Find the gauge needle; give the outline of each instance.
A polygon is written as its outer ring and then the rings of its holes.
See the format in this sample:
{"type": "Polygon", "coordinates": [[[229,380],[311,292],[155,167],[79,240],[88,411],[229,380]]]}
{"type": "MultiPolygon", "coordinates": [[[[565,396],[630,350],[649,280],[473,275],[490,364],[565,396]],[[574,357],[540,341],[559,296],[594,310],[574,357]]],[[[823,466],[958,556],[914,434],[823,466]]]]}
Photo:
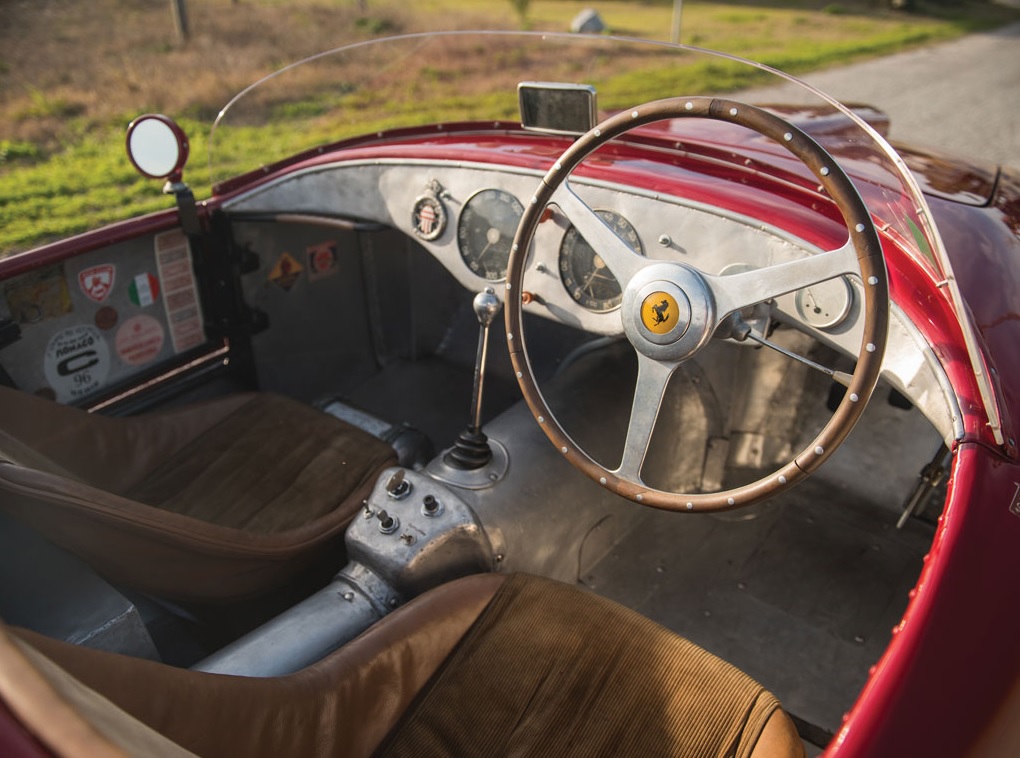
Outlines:
{"type": "Polygon", "coordinates": [[[592,259],[593,269],[588,275],[581,287],[582,290],[587,290],[591,292],[589,288],[595,277],[604,277],[601,271],[605,268],[605,264],[603,260],[598,254],[594,254],[592,259]]]}
{"type": "Polygon", "coordinates": [[[818,305],[816,300],[810,288],[805,288],[805,297],[804,304],[816,313],[820,313],[821,309],[818,305]]]}
{"type": "Polygon", "coordinates": [[[587,278],[582,286],[583,289],[587,289],[590,294],[594,294],[591,289],[591,285],[595,279],[601,279],[608,282],[616,282],[615,277],[601,270],[594,270],[587,278]]]}
{"type": "Polygon", "coordinates": [[[491,226],[486,233],[486,237],[487,243],[483,249],[478,254],[477,259],[479,260],[489,251],[491,247],[499,241],[501,236],[499,230],[491,226]]]}

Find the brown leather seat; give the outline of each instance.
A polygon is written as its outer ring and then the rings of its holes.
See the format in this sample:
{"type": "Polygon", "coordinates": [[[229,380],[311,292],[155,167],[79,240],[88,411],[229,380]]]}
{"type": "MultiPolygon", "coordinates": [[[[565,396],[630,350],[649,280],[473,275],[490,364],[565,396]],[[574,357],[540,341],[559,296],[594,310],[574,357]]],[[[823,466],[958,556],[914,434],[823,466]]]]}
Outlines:
{"type": "Polygon", "coordinates": [[[80,556],[106,577],[127,586],[181,600],[218,600],[257,594],[282,584],[325,550],[338,549],[343,532],[382,469],[397,462],[392,448],[359,429],[295,401],[267,393],[240,394],[161,413],[121,419],[96,415],[0,386],[0,508],[80,556]]]}
{"type": "Polygon", "coordinates": [[[390,615],[353,642],[312,667],[282,678],[256,679],[199,673],[59,643],[28,632],[0,632],[0,697],[11,715],[46,749],[59,756],[96,755],[305,756],[586,756],[803,756],[803,745],[775,698],[743,673],[629,610],[574,587],[526,576],[478,575],[435,589],[390,615]]]}

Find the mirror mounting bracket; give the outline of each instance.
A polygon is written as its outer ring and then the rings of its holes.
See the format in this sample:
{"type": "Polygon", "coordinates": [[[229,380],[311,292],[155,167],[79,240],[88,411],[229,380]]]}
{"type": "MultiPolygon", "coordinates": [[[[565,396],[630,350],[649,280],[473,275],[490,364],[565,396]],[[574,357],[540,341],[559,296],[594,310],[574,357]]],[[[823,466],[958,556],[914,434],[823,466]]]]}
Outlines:
{"type": "Polygon", "coordinates": [[[195,197],[190,187],[184,181],[176,181],[168,180],[163,189],[163,194],[173,195],[177,206],[180,225],[187,236],[194,237],[201,235],[202,227],[199,219],[195,197]]]}

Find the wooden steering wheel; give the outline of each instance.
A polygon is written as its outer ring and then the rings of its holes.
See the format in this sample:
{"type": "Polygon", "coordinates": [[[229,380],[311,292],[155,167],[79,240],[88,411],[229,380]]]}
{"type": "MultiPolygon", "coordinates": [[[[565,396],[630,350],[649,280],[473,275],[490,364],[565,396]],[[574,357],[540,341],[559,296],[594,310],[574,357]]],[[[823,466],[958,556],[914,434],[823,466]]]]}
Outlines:
{"type": "Polygon", "coordinates": [[[754,504],[785,490],[817,469],[842,443],[861,416],[879,378],[886,342],[889,311],[888,281],[879,237],[865,204],[844,171],[820,145],[792,124],[762,109],[744,103],[701,97],[658,100],[612,116],[577,140],[552,166],[527,206],[516,233],[508,265],[505,320],[510,357],[526,402],[541,428],[567,460],[597,482],[624,497],[649,506],[685,512],[720,511],[754,504]],[[676,493],[657,490],[642,483],[641,472],[664,393],[674,370],[704,347],[734,313],[784,294],[846,274],[860,275],[864,292],[864,326],[856,367],[842,401],[815,439],[788,463],[766,477],[737,488],[713,493],[676,493]],[[637,255],[570,187],[569,176],[582,160],[608,141],[632,129],[659,120],[693,117],[709,118],[743,125],[781,144],[808,167],[837,206],[849,230],[848,240],[841,247],[793,261],[728,276],[710,276],[680,262],[651,260],[637,255]],[[531,243],[546,206],[554,202],[607,265],[624,290],[620,314],[624,333],[638,356],[638,375],[622,459],[617,469],[607,470],[575,444],[553,416],[538,388],[529,360],[523,325],[523,279],[531,243]]]}

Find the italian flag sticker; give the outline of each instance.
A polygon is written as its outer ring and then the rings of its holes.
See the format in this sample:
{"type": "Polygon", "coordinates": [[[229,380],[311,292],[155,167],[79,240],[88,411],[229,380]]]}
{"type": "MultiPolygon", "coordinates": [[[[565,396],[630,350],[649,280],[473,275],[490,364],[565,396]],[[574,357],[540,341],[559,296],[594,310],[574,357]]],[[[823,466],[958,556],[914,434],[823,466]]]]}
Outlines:
{"type": "Polygon", "coordinates": [[[130,300],[136,305],[143,307],[149,306],[154,303],[159,294],[159,286],[158,279],[150,273],[145,273],[135,276],[131,281],[128,288],[130,300]]]}

